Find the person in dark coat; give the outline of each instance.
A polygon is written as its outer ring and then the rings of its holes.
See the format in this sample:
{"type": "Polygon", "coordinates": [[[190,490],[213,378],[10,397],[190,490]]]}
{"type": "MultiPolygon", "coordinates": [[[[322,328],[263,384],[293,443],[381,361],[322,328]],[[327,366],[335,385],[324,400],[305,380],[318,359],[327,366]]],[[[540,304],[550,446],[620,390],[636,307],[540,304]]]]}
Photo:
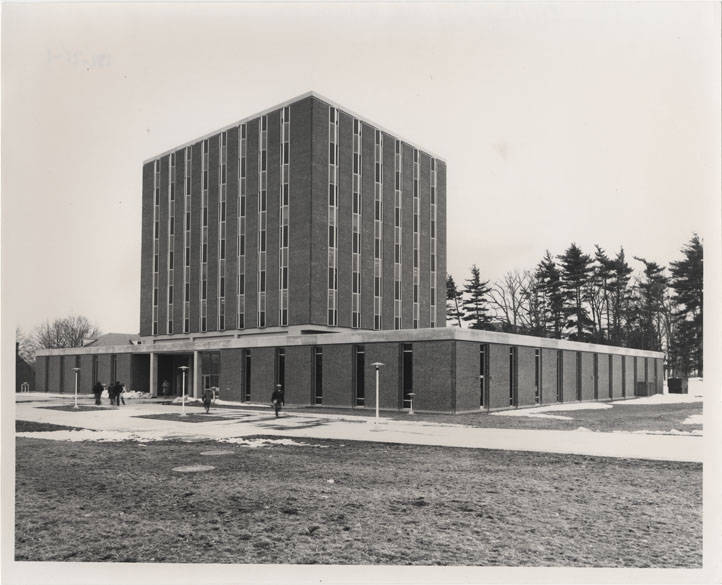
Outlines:
{"type": "Polygon", "coordinates": [[[103,390],[103,384],[98,381],[97,380],[93,387],[93,393],[95,396],[95,404],[100,406],[101,402],[101,397],[103,390]]]}
{"type": "Polygon", "coordinates": [[[273,392],[271,397],[271,401],[274,407],[275,412],[275,416],[278,417],[281,409],[281,405],[285,405],[284,391],[281,384],[277,384],[273,392]]]}

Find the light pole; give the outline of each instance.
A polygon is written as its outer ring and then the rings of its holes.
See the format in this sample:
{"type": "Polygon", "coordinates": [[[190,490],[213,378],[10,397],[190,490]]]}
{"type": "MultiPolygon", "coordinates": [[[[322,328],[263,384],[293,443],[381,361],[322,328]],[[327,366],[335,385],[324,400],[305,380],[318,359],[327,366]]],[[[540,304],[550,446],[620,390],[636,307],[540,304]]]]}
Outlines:
{"type": "Polygon", "coordinates": [[[75,377],[75,386],[74,405],[74,409],[78,409],[78,376],[80,369],[81,368],[75,367],[74,366],[73,370],[75,377]]]}
{"type": "Polygon", "coordinates": [[[384,364],[380,362],[375,362],[372,364],[375,368],[375,383],[376,381],[375,388],[376,392],[375,411],[375,422],[378,423],[379,419],[379,374],[380,368],[384,366],[384,364]]]}
{"type": "Polygon", "coordinates": [[[410,403],[410,408],[408,413],[409,415],[413,415],[414,414],[413,407],[413,400],[415,396],[415,393],[411,392],[413,393],[408,393],[407,396],[409,397],[410,403]]]}
{"type": "Polygon", "coordinates": [[[182,380],[182,411],[180,416],[187,416],[185,410],[185,395],[186,377],[186,373],[190,367],[185,365],[179,368],[182,372],[183,377],[182,380]]]}

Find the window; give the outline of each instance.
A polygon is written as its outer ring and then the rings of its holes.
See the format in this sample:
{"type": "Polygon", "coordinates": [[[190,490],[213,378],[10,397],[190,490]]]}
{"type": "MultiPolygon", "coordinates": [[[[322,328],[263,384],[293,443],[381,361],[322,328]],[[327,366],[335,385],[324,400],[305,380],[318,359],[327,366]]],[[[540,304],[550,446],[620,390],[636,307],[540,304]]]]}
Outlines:
{"type": "Polygon", "coordinates": [[[321,347],[314,347],[314,367],[313,372],[314,394],[314,404],[323,404],[323,353],[321,347]]]}
{"type": "Polygon", "coordinates": [[[285,391],[285,348],[277,348],[276,353],[275,383],[281,385],[285,391]]]}
{"type": "Polygon", "coordinates": [[[413,391],[413,349],[412,344],[402,344],[402,373],[403,395],[403,408],[410,408],[412,398],[410,395],[413,391]]]}
{"type": "Polygon", "coordinates": [[[251,350],[247,349],[243,349],[243,358],[244,372],[243,381],[244,381],[243,388],[243,401],[251,401],[251,384],[252,380],[251,369],[252,364],[251,359],[251,350]]]}
{"type": "Polygon", "coordinates": [[[363,345],[355,346],[355,358],[354,365],[355,371],[354,380],[355,402],[356,406],[365,406],[365,350],[363,345]]]}
{"type": "Polygon", "coordinates": [[[535,349],[535,404],[540,404],[541,400],[541,349],[535,349]]]}
{"type": "Polygon", "coordinates": [[[509,350],[509,406],[516,406],[516,373],[517,375],[516,366],[516,347],[510,347],[509,350]]]}
{"type": "Polygon", "coordinates": [[[480,373],[479,377],[480,389],[480,407],[483,408],[486,404],[486,383],[487,361],[487,344],[480,344],[479,363],[479,369],[480,373]]]}

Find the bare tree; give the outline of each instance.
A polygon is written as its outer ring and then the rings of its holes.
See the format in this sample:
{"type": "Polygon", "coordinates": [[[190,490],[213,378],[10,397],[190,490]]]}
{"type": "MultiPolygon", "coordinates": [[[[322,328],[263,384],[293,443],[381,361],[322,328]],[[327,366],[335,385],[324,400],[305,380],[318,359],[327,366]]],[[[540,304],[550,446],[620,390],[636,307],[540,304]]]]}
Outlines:
{"type": "Polygon", "coordinates": [[[47,321],[39,326],[35,331],[34,336],[34,341],[38,348],[58,348],[81,347],[85,339],[97,337],[101,331],[85,317],[78,315],[71,315],[67,317],[55,319],[53,322],[47,321]]]}
{"type": "Polygon", "coordinates": [[[518,332],[528,318],[525,314],[528,310],[528,302],[525,297],[527,289],[524,275],[516,271],[504,273],[502,280],[494,283],[490,292],[490,299],[504,330],[518,332]]]}
{"type": "Polygon", "coordinates": [[[37,348],[33,336],[27,335],[18,327],[16,329],[16,342],[18,345],[18,353],[22,359],[29,363],[35,362],[35,355],[37,348]]]}

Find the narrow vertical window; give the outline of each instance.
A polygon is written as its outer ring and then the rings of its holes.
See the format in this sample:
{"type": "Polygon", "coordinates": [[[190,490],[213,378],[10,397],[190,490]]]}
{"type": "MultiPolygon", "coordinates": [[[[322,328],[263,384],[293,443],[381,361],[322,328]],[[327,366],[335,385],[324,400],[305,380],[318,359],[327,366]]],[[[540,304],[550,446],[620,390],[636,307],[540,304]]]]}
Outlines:
{"type": "Polygon", "coordinates": [[[355,374],[354,378],[355,382],[355,406],[365,406],[365,349],[363,345],[359,345],[355,347],[355,361],[354,365],[355,369],[355,374]]]}
{"type": "Polygon", "coordinates": [[[562,402],[563,398],[563,354],[562,350],[557,350],[557,358],[556,371],[557,375],[556,402],[562,402]]]}
{"type": "Polygon", "coordinates": [[[176,153],[171,153],[169,157],[169,179],[167,196],[168,202],[168,228],[167,251],[167,286],[166,290],[167,312],[167,326],[166,330],[167,334],[173,334],[173,318],[174,308],[172,290],[173,292],[174,272],[174,263],[175,231],[174,227],[175,215],[175,201],[176,165],[176,153]]]}
{"type": "Polygon", "coordinates": [[[285,348],[276,348],[276,354],[275,383],[280,385],[285,391],[285,359],[286,355],[285,348]]]}
{"type": "Polygon", "coordinates": [[[403,401],[402,408],[410,408],[412,397],[409,395],[414,392],[413,387],[413,349],[412,344],[402,344],[402,374],[403,396],[403,401]]]}
{"type": "Polygon", "coordinates": [[[420,275],[419,268],[420,240],[420,233],[419,229],[420,219],[419,212],[420,208],[419,189],[420,170],[419,163],[419,154],[417,149],[413,150],[413,209],[413,302],[413,328],[419,328],[420,311],[419,298],[420,275]]]}
{"type": "Polygon", "coordinates": [[[402,150],[400,140],[395,140],[395,185],[394,202],[395,206],[394,211],[394,329],[401,329],[402,319],[402,298],[401,294],[402,286],[402,226],[401,222],[402,212],[402,150]]]}
{"type": "Polygon", "coordinates": [[[258,205],[258,242],[257,315],[257,323],[260,328],[266,327],[266,281],[267,257],[266,246],[267,224],[267,147],[268,133],[267,129],[268,121],[267,116],[263,115],[259,128],[259,182],[258,205]]]}
{"type": "Polygon", "coordinates": [[[236,317],[237,321],[236,325],[239,330],[245,328],[245,249],[246,227],[246,215],[247,179],[246,175],[247,155],[247,127],[243,123],[239,128],[238,163],[239,175],[237,200],[238,218],[238,247],[237,265],[238,279],[236,317]]]}
{"type": "Polygon", "coordinates": [[[251,392],[252,372],[251,349],[244,349],[243,352],[244,376],[243,393],[243,401],[251,401],[251,392]]]}
{"type": "Polygon", "coordinates": [[[209,203],[208,188],[209,156],[209,142],[206,138],[202,143],[201,172],[202,173],[201,206],[202,214],[200,248],[201,255],[200,262],[200,295],[199,293],[201,311],[200,312],[200,331],[203,332],[207,331],[207,321],[208,317],[207,312],[207,300],[206,293],[207,289],[208,267],[208,257],[207,253],[209,232],[208,227],[208,201],[209,203]]]}
{"type": "Polygon", "coordinates": [[[582,400],[582,352],[576,352],[576,397],[578,401],[582,400]]]}
{"type": "Polygon", "coordinates": [[[487,359],[487,344],[480,344],[479,363],[479,371],[480,407],[484,408],[486,404],[486,381],[487,359]]]}
{"type": "Polygon", "coordinates": [[[153,189],[154,193],[153,206],[153,265],[152,320],[152,335],[158,335],[158,298],[159,276],[159,231],[158,227],[159,223],[160,207],[161,176],[160,169],[161,161],[157,159],[154,163],[154,183],[153,189]]]}
{"type": "Polygon", "coordinates": [[[383,134],[376,129],[375,136],[374,158],[375,166],[374,201],[374,316],[374,330],[382,329],[382,298],[383,284],[382,280],[383,268],[383,195],[382,191],[383,175],[383,134]]]}
{"type": "Polygon", "coordinates": [[[541,349],[535,349],[535,404],[540,404],[541,400],[541,349]]]}
{"type": "Polygon", "coordinates": [[[219,137],[218,190],[218,248],[219,252],[217,262],[218,273],[217,276],[217,289],[218,293],[217,304],[217,316],[218,330],[224,330],[226,325],[225,320],[226,315],[225,298],[225,287],[226,257],[225,253],[226,245],[226,218],[227,194],[227,132],[222,132],[219,137]]]}
{"type": "Polygon", "coordinates": [[[437,161],[432,157],[430,171],[430,327],[436,327],[437,321],[436,317],[437,313],[437,237],[436,233],[437,211],[436,193],[437,187],[437,161]]]}
{"type": "Polygon", "coordinates": [[[327,305],[327,324],[332,327],[337,325],[338,284],[337,280],[338,260],[338,185],[339,123],[338,112],[337,108],[329,107],[328,137],[329,151],[328,160],[328,245],[328,282],[327,305]]]}
{"type": "Polygon", "coordinates": [[[513,407],[516,403],[515,389],[516,389],[516,347],[510,347],[509,350],[509,405],[513,407]]]}
{"type": "Polygon", "coordinates": [[[279,291],[279,326],[288,326],[288,302],[289,238],[289,203],[290,195],[289,191],[290,145],[290,107],[286,106],[280,111],[280,173],[281,177],[279,195],[279,277],[278,281],[279,291]]]}
{"type": "Polygon", "coordinates": [[[314,404],[323,404],[323,352],[321,347],[314,347],[314,367],[313,371],[314,387],[314,404]]]}
{"type": "Polygon", "coordinates": [[[353,119],[353,133],[352,154],[353,158],[352,171],[352,301],[351,305],[352,315],[352,327],[358,329],[361,325],[360,312],[361,298],[361,230],[362,208],[361,189],[362,165],[361,157],[362,125],[359,119],[353,119]]]}

